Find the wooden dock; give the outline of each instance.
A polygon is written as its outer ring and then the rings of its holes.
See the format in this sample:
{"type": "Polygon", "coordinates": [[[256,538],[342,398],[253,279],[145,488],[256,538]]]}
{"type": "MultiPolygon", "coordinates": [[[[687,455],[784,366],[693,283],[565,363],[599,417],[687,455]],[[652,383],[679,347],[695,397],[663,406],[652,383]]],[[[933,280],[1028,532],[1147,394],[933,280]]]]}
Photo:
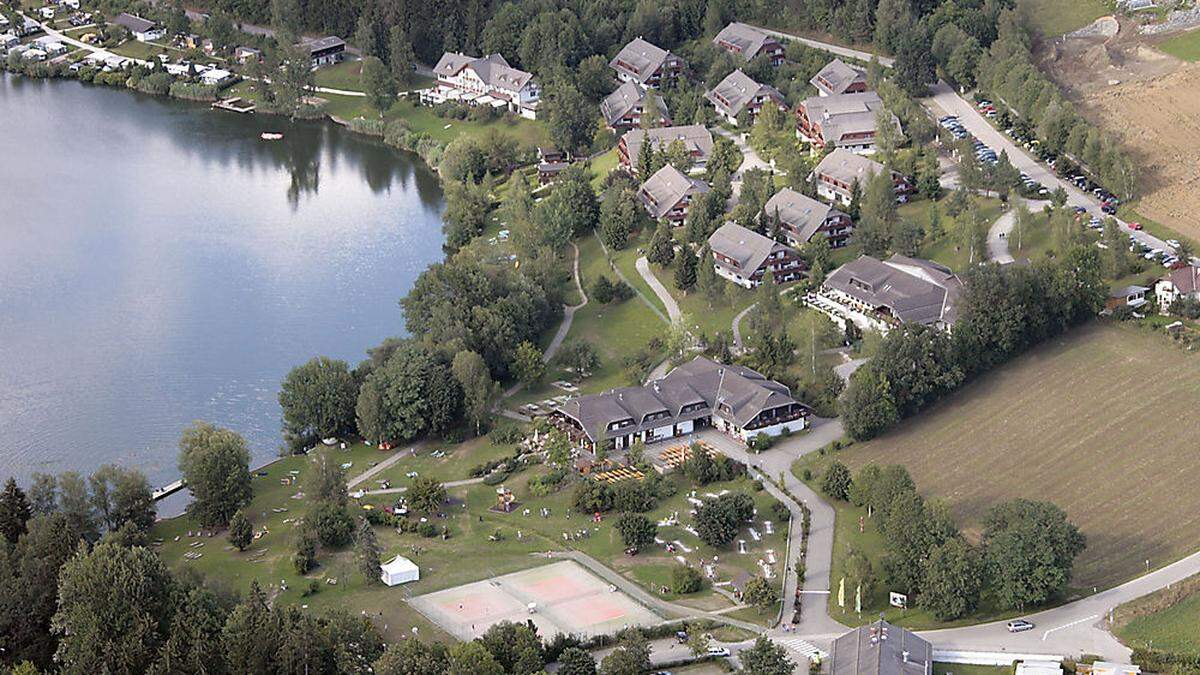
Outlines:
{"type": "Polygon", "coordinates": [[[245,114],[254,112],[256,108],[255,104],[247,100],[240,97],[235,97],[216,101],[212,105],[213,109],[223,110],[245,114]]]}
{"type": "Polygon", "coordinates": [[[181,479],[163,487],[154,489],[152,492],[152,498],[155,502],[161,500],[181,490],[185,487],[184,481],[181,479]]]}

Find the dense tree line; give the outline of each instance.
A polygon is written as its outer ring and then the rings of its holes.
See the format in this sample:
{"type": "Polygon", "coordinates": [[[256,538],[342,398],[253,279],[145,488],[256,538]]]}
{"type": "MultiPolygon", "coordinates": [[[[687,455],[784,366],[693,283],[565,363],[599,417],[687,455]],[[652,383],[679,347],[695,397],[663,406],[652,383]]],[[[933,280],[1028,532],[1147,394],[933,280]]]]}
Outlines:
{"type": "Polygon", "coordinates": [[[971,614],[985,599],[1001,609],[1022,609],[1044,603],[1065,592],[1075,558],[1085,547],[1085,539],[1053,503],[1016,499],[991,508],[984,519],[982,543],[974,546],[961,535],[944,502],[928,502],[918,494],[915,484],[904,467],[867,465],[852,479],[846,466],[834,460],[822,476],[822,490],[832,498],[850,501],[857,506],[866,508],[884,540],[884,558],[873,563],[861,551],[851,551],[846,562],[847,581],[868,593],[881,582],[888,590],[905,593],[941,621],[953,620],[971,614]]]}
{"type": "Polygon", "coordinates": [[[976,376],[1007,361],[1031,347],[1057,335],[1099,314],[1107,294],[1097,248],[1086,246],[1072,246],[1060,257],[1027,266],[980,265],[966,273],[964,294],[959,301],[958,318],[951,333],[916,325],[894,327],[884,338],[875,357],[854,374],[841,404],[847,433],[862,441],[879,435],[903,419],[917,413],[976,376]]]}

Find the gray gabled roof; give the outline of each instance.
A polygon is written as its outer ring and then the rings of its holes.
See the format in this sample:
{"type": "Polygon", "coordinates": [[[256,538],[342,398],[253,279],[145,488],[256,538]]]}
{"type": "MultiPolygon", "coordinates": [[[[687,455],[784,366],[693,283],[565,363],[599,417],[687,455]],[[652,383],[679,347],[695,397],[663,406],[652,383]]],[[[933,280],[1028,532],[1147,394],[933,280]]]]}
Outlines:
{"type": "Polygon", "coordinates": [[[762,30],[748,24],[738,22],[734,22],[729,24],[717,34],[712,42],[719,45],[723,43],[734,46],[740,57],[748,61],[758,54],[765,44],[777,41],[762,30]]]}
{"type": "Polygon", "coordinates": [[[710,91],[706,93],[706,98],[723,112],[732,117],[736,117],[746,105],[758,96],[768,96],[775,100],[782,105],[785,99],[781,93],[772,86],[758,83],[747,75],[740,69],[736,69],[710,91]]]}
{"type": "Polygon", "coordinates": [[[709,237],[708,243],[712,251],[736,261],[737,268],[742,274],[750,275],[762,265],[772,253],[781,250],[790,250],[790,248],[772,239],[732,222],[726,222],[709,237]]]}
{"type": "Polygon", "coordinates": [[[127,13],[122,12],[113,19],[112,23],[123,27],[134,33],[144,33],[151,30],[156,26],[155,22],[127,13]]]}
{"type": "Polygon", "coordinates": [[[820,162],[814,170],[815,174],[828,176],[851,185],[856,179],[864,190],[867,182],[872,176],[885,170],[883,165],[868,158],[841,148],[836,148],[820,162]]]}
{"type": "Polygon", "coordinates": [[[607,124],[611,126],[644,102],[647,96],[654,96],[660,115],[668,116],[665,102],[660,95],[634,82],[625,82],[602,101],[600,107],[602,116],[607,124]]]}
{"type": "Polygon", "coordinates": [[[640,153],[642,144],[648,140],[655,151],[664,151],[675,141],[680,141],[691,154],[698,155],[699,161],[706,162],[712,151],[714,143],[711,132],[702,125],[687,125],[646,129],[630,129],[623,138],[630,162],[635,162],[640,153]]]}
{"type": "Polygon", "coordinates": [[[475,58],[459,53],[446,52],[433,69],[435,74],[451,77],[456,75],[465,68],[471,68],[482,81],[492,87],[516,91],[521,90],[533,77],[531,73],[511,67],[501,54],[493,54],[480,58],[475,58]]]}
{"type": "Polygon", "coordinates": [[[764,210],[768,217],[773,217],[777,212],[781,222],[789,226],[799,241],[808,241],[820,228],[830,216],[841,212],[830,205],[788,188],[783,188],[767,201],[764,210]]]}
{"type": "Polygon", "coordinates": [[[963,284],[956,274],[946,267],[934,262],[903,256],[897,254],[884,261],[865,255],[840,267],[828,276],[823,284],[827,287],[842,292],[871,307],[888,309],[895,318],[906,323],[952,325],[957,317],[957,303],[962,291],[963,284]]]}
{"type": "Polygon", "coordinates": [[[899,626],[893,626],[881,619],[873,623],[855,629],[835,640],[830,653],[830,675],[927,675],[933,672],[933,649],[929,642],[899,626]]]}
{"type": "Polygon", "coordinates": [[[838,58],[836,58],[818,72],[810,81],[814,87],[830,96],[842,94],[851,86],[856,83],[866,83],[866,73],[843,62],[838,58]]]}
{"type": "Polygon", "coordinates": [[[714,415],[726,419],[741,427],[753,420],[762,411],[797,403],[787,387],[745,367],[724,365],[703,357],[697,357],[692,361],[676,367],[665,376],[642,387],[628,387],[571,399],[557,410],[579,423],[586,434],[594,441],[597,433],[602,432],[605,439],[714,415]],[[617,430],[608,429],[612,424],[624,421],[633,422],[617,430]],[[664,417],[645,421],[647,415],[666,413],[664,417]]]}
{"type": "Polygon", "coordinates": [[[333,49],[338,47],[345,48],[345,42],[340,37],[334,36],[327,36],[325,37],[304,42],[303,45],[313,54],[329,49],[333,49]]]}
{"type": "Polygon", "coordinates": [[[837,143],[845,136],[855,134],[876,134],[879,112],[884,111],[890,122],[898,128],[900,123],[895,116],[885,112],[881,98],[874,92],[862,92],[858,93],[810,97],[802,103],[806,115],[811,122],[820,124],[823,141],[837,143]]]}
{"type": "Polygon", "coordinates": [[[639,37],[631,41],[621,49],[615,57],[610,61],[609,66],[615,70],[634,76],[641,83],[645,83],[663,64],[669,56],[669,52],[639,37]]]}
{"type": "Polygon", "coordinates": [[[648,179],[641,187],[640,194],[652,217],[656,219],[662,217],[687,195],[695,193],[707,193],[710,187],[701,180],[689,177],[670,164],[666,164],[648,179]]]}
{"type": "Polygon", "coordinates": [[[1169,273],[1168,277],[1172,284],[1176,287],[1177,291],[1185,295],[1190,295],[1200,290],[1200,267],[1190,264],[1183,267],[1173,270],[1169,273]]]}

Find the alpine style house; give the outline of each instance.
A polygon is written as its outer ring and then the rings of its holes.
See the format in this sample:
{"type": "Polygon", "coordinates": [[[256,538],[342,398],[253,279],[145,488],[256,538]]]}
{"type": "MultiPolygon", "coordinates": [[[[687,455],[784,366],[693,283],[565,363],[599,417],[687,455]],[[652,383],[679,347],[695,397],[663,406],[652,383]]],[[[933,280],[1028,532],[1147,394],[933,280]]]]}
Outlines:
{"type": "Polygon", "coordinates": [[[703,428],[715,428],[747,443],[759,434],[773,436],[805,429],[812,409],[792,398],[788,387],[745,367],[725,365],[702,357],[697,357],[642,387],[628,387],[572,399],[555,411],[554,416],[570,433],[572,441],[594,448],[599,440],[618,450],[628,448],[638,441],[649,443],[689,434],[703,428]]]}

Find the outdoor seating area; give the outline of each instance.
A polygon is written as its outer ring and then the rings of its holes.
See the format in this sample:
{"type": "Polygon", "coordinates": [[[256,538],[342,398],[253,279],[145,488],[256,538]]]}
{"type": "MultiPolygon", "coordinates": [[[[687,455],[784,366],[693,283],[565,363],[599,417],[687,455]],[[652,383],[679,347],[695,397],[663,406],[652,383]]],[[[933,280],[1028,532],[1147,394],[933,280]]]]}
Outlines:
{"type": "Polygon", "coordinates": [[[710,458],[720,454],[710,445],[701,441],[693,444],[685,444],[674,445],[664,449],[651,462],[656,471],[664,475],[677,470],[692,456],[692,445],[696,446],[699,450],[706,453],[710,458]]]}
{"type": "Polygon", "coordinates": [[[629,467],[620,467],[618,468],[592,474],[592,478],[599,482],[605,482],[610,484],[632,479],[641,480],[646,476],[639,470],[629,467]]]}

